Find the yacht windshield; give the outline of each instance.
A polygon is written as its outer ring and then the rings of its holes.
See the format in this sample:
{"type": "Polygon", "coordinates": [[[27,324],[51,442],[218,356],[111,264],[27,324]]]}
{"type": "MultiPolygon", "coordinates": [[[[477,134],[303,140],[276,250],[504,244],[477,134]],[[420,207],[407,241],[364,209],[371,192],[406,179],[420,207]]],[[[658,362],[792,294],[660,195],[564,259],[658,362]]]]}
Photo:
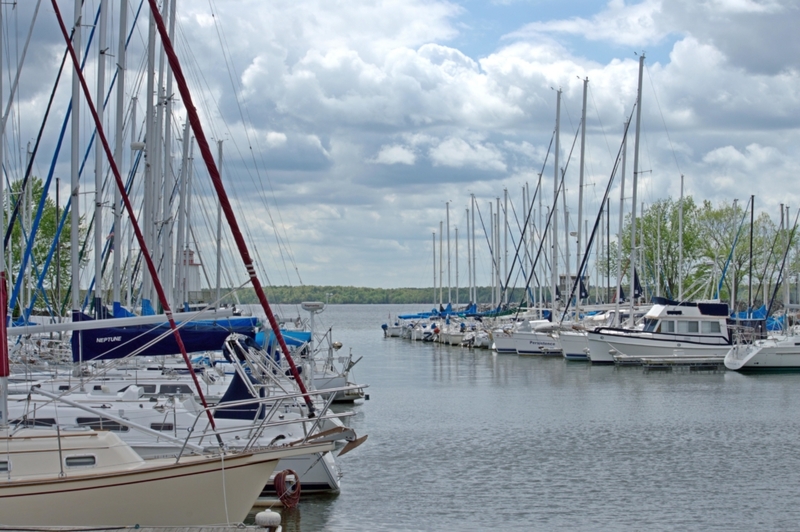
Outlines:
{"type": "Polygon", "coordinates": [[[657,319],[645,318],[644,321],[644,326],[643,330],[646,332],[651,332],[655,331],[658,321],[657,319]]]}

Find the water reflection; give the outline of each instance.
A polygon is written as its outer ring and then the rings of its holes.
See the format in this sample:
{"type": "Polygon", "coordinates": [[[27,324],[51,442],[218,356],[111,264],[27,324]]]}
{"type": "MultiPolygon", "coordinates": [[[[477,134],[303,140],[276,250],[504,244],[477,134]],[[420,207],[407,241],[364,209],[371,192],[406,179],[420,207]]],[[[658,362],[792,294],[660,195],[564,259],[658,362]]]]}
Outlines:
{"type": "MultiPolygon", "coordinates": [[[[355,370],[355,379],[369,384],[370,400],[351,408],[357,414],[347,422],[370,439],[338,462],[343,474],[340,496],[303,499],[299,507],[284,514],[285,531],[476,530],[529,530],[533,529],[606,530],[738,530],[795,528],[800,514],[800,494],[788,487],[800,484],[800,455],[796,441],[800,422],[795,410],[800,401],[800,375],[750,375],[704,371],[646,371],[641,368],[594,366],[556,358],[518,357],[383,337],[380,328],[390,307],[336,306],[321,314],[334,328],[335,338],[365,357],[355,370]]],[[[416,309],[392,307],[392,314],[416,309]]]]}

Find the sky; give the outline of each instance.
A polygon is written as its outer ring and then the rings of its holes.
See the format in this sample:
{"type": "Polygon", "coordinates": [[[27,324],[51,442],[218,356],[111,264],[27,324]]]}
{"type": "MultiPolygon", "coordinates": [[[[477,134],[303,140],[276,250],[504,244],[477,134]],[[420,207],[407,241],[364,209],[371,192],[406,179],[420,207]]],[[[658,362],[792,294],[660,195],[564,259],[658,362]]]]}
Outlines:
{"type": "MultiPolygon", "coordinates": [[[[479,285],[490,285],[489,251],[483,227],[489,224],[489,211],[508,190],[509,222],[523,213],[522,190],[527,185],[532,196],[541,175],[544,205],[553,198],[553,154],[547,152],[555,128],[557,90],[562,90],[560,140],[571,231],[577,224],[580,140],[572,147],[580,123],[584,80],[588,78],[583,216],[594,221],[622,139],[623,124],[635,107],[639,56],[645,55],[641,113],[638,198],[646,206],[660,199],[679,196],[682,174],[686,194],[718,205],[755,196],[755,208],[777,218],[780,203],[798,209],[797,171],[800,166],[800,33],[800,6],[793,0],[654,0],[632,1],[549,0],[461,1],[403,0],[343,1],[178,0],[176,48],[211,144],[223,141],[223,179],[260,271],[271,285],[338,285],[382,288],[431,287],[438,272],[440,223],[444,254],[447,248],[447,211],[449,207],[450,274],[445,259],[443,284],[467,285],[467,210],[476,199],[476,276],[479,285]]],[[[7,130],[7,171],[14,176],[23,165],[26,143],[34,142],[64,49],[51,3],[42,2],[7,130]]],[[[205,265],[213,263],[215,208],[207,174],[196,152],[192,222],[205,265]]],[[[4,102],[15,72],[36,4],[32,0],[4,9],[4,102]]],[[[146,1],[129,45],[126,96],[138,96],[137,121],[144,119],[144,50],[147,38],[146,1]]],[[[34,167],[36,175],[46,176],[69,98],[69,74],[64,74],[34,167]]],[[[230,284],[241,284],[246,274],[226,235],[225,266],[230,284]]],[[[68,195],[69,149],[56,160],[62,198],[68,195]]],[[[177,139],[186,116],[177,94],[172,116],[177,139]]],[[[612,217],[618,216],[619,180],[612,185],[612,217]]],[[[81,178],[82,191],[94,191],[94,170],[81,178]]],[[[100,2],[85,0],[85,18],[92,18],[100,2]]],[[[74,3],[59,0],[60,11],[71,19],[74,3]]],[[[116,50],[116,28],[109,30],[105,48],[116,50]]],[[[92,133],[84,105],[82,143],[92,133]]],[[[176,170],[180,167],[181,148],[176,142],[172,150],[176,170]]],[[[93,207],[92,196],[84,193],[81,209],[93,207]]],[[[87,73],[97,64],[96,52],[90,52],[87,73]]],[[[139,2],[131,0],[130,22],[139,2]]],[[[630,196],[630,161],[625,196],[630,196]]]]}

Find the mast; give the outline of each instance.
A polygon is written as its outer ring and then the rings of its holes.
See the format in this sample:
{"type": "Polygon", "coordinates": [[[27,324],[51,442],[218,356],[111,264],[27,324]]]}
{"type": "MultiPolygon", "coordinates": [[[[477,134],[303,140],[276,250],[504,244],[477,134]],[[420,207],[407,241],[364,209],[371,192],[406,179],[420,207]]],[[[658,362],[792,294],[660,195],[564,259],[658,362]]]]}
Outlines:
{"type": "Polygon", "coordinates": [[[439,230],[439,305],[441,306],[443,302],[443,284],[442,280],[443,276],[443,257],[442,259],[443,251],[443,223],[440,219],[439,230]]]}
{"type": "Polygon", "coordinates": [[[560,87],[557,92],[556,124],[555,133],[554,170],[554,196],[552,218],[551,244],[552,248],[551,277],[551,318],[554,317],[554,312],[556,308],[556,303],[558,280],[558,270],[557,266],[558,256],[558,226],[557,203],[559,184],[559,164],[560,142],[560,116],[561,96],[562,92],[560,87]]]}
{"type": "MultiPolygon", "coordinates": [[[[153,246],[152,232],[154,215],[153,210],[153,195],[156,146],[154,123],[153,119],[154,115],[155,67],[155,36],[156,26],[155,19],[156,13],[150,12],[148,28],[147,62],[145,125],[145,168],[143,201],[144,237],[148,250],[153,246]]],[[[143,269],[140,299],[143,315],[152,309],[151,297],[152,287],[152,280],[148,269],[143,269]]]]}
{"type": "MultiPolygon", "coordinates": [[[[102,275],[102,257],[104,240],[103,229],[103,213],[102,209],[103,203],[103,149],[99,142],[95,146],[95,189],[94,193],[95,209],[94,213],[95,219],[94,227],[95,245],[94,253],[95,273],[94,310],[95,318],[99,319],[101,315],[103,282],[102,275]]],[[[105,94],[105,76],[106,64],[105,60],[108,4],[106,0],[101,0],[100,4],[98,46],[98,58],[96,96],[97,102],[102,102],[105,94]]],[[[104,107],[101,103],[97,110],[99,121],[103,120],[104,107]]]]}
{"type": "Polygon", "coordinates": [[[182,306],[185,301],[183,294],[183,288],[182,284],[185,269],[184,265],[186,258],[184,247],[186,212],[185,208],[187,199],[186,194],[188,170],[190,135],[190,125],[187,119],[184,127],[182,141],[182,160],[180,178],[180,200],[178,204],[178,222],[176,247],[177,251],[176,258],[174,290],[174,300],[176,304],[182,306]]]}
{"type": "Polygon", "coordinates": [[[636,243],[636,229],[637,187],[639,167],[639,150],[641,119],[642,86],[643,76],[643,68],[645,56],[644,53],[640,56],[639,65],[639,72],[637,96],[636,125],[634,147],[634,160],[632,194],[631,239],[630,266],[630,319],[631,327],[634,323],[635,287],[636,243]]]}
{"type": "MultiPolygon", "coordinates": [[[[754,215],[754,195],[751,195],[750,202],[750,221],[749,250],[749,257],[748,302],[748,318],[752,318],[752,290],[753,268],[753,237],[754,215]]],[[[783,209],[781,206],[781,212],[783,209]]]]}
{"type": "Polygon", "coordinates": [[[662,207],[660,204],[657,213],[658,218],[657,223],[657,247],[656,270],[656,296],[660,296],[661,278],[661,235],[662,213],[662,207]]]}
{"type": "MultiPolygon", "coordinates": [[[[502,276],[498,279],[503,280],[508,279],[509,268],[508,261],[508,235],[509,231],[508,222],[508,192],[507,188],[504,188],[504,221],[503,226],[504,254],[504,264],[502,276]]],[[[503,304],[508,304],[508,291],[503,289],[503,304]]],[[[502,281],[500,288],[502,291],[502,281]]]]}
{"type": "MultiPolygon", "coordinates": [[[[219,308],[221,297],[221,241],[222,219],[222,213],[221,202],[218,200],[216,236],[216,294],[215,298],[216,304],[216,308],[219,308]]],[[[218,140],[218,169],[220,174],[220,178],[222,177],[223,161],[223,140],[218,140]]]]}
{"type": "MultiPolygon", "coordinates": [[[[581,280],[581,274],[580,267],[582,260],[582,234],[584,181],[585,163],[586,114],[587,108],[588,76],[583,81],[582,107],[581,130],[581,141],[579,173],[579,190],[578,211],[577,234],[576,273],[579,284],[581,280]]],[[[575,312],[577,320],[580,316],[580,305],[581,301],[580,284],[579,285],[578,296],[576,299],[575,312]]]]}
{"type": "Polygon", "coordinates": [[[614,321],[615,325],[621,325],[620,313],[620,309],[622,293],[622,253],[623,251],[622,242],[624,215],[624,204],[625,182],[627,151],[627,134],[629,123],[629,119],[624,125],[624,133],[622,155],[620,191],[619,226],[618,235],[617,276],[615,306],[615,314],[614,321]]]}
{"type": "Polygon", "coordinates": [[[476,269],[476,250],[475,243],[476,245],[475,226],[475,198],[474,194],[471,194],[471,214],[472,236],[472,280],[473,292],[472,301],[477,303],[477,292],[476,269]]]}
{"type": "Polygon", "coordinates": [[[468,298],[470,302],[474,301],[472,297],[472,282],[471,284],[472,276],[471,249],[470,240],[470,222],[469,216],[470,212],[469,208],[465,209],[466,213],[466,222],[467,232],[466,236],[467,246],[467,255],[468,277],[467,283],[468,285],[468,298]]]}
{"type": "Polygon", "coordinates": [[[188,175],[186,196],[185,217],[185,221],[186,233],[184,239],[185,245],[184,254],[182,258],[184,262],[182,286],[183,294],[183,302],[189,304],[188,268],[190,251],[191,223],[191,219],[190,215],[191,211],[192,193],[193,167],[193,160],[194,138],[189,139],[189,157],[187,162],[188,168],[188,175]]]}
{"type": "Polygon", "coordinates": [[[457,307],[459,303],[459,267],[458,244],[458,229],[457,225],[454,229],[455,245],[455,292],[456,296],[455,301],[457,307]]]}
{"type": "Polygon", "coordinates": [[[496,286],[495,277],[496,257],[495,259],[496,252],[494,232],[494,222],[493,205],[491,201],[489,203],[489,229],[490,235],[488,239],[490,243],[491,273],[491,301],[493,308],[496,308],[496,286]]]}
{"type": "Polygon", "coordinates": [[[447,268],[448,290],[448,303],[452,303],[451,280],[451,260],[450,237],[450,231],[449,208],[449,200],[446,204],[446,215],[447,245],[447,268]]]}
{"type": "MultiPolygon", "coordinates": [[[[128,0],[120,0],[119,13],[119,35],[117,57],[117,86],[116,117],[115,121],[116,127],[114,159],[119,169],[123,167],[124,121],[125,91],[126,49],[125,43],[126,39],[128,0]]],[[[112,210],[114,218],[113,255],[112,289],[113,309],[115,317],[120,314],[121,298],[121,257],[122,221],[120,204],[121,200],[121,192],[114,186],[114,200],[112,206],[112,210]]]]}
{"type": "Polygon", "coordinates": [[[496,273],[497,306],[501,306],[503,302],[502,281],[502,271],[501,267],[502,263],[502,259],[500,253],[500,248],[501,240],[500,235],[501,231],[500,216],[500,198],[496,197],[496,203],[495,224],[494,226],[495,234],[496,263],[497,262],[495,271],[496,273]]]}
{"type": "MultiPolygon", "coordinates": [[[[161,228],[162,240],[162,257],[161,262],[163,270],[161,277],[164,283],[167,296],[170,300],[170,306],[173,307],[177,304],[174,298],[173,275],[173,219],[171,204],[172,196],[175,185],[173,173],[172,138],[173,77],[172,69],[167,69],[166,89],[164,105],[165,109],[163,155],[164,163],[164,187],[162,209],[162,224],[161,228]]],[[[169,38],[173,40],[175,29],[176,7],[177,0],[170,0],[169,5],[169,38]]]]}
{"type": "Polygon", "coordinates": [[[678,301],[683,301],[683,216],[684,212],[683,209],[684,187],[684,176],[682,173],[680,183],[679,217],[679,256],[678,279],[678,285],[679,289],[678,296],[678,301]]]}
{"type": "MultiPolygon", "coordinates": [[[[8,378],[10,374],[10,367],[8,353],[7,324],[7,294],[6,273],[5,246],[0,246],[0,427],[8,428],[8,378]]],[[[4,39],[3,30],[3,7],[0,3],[0,72],[2,72],[3,44],[4,39]]],[[[4,161],[4,122],[0,128],[0,168],[4,161]]],[[[5,179],[0,179],[0,203],[5,197],[5,179]]],[[[0,227],[5,228],[4,210],[0,204],[0,227]]],[[[0,75],[0,102],[3,98],[3,76],[0,75]]]]}
{"type": "Polygon", "coordinates": [[[437,277],[436,270],[436,233],[435,230],[432,234],[432,242],[433,264],[433,303],[435,306],[436,298],[436,281],[437,277]]]}
{"type": "MultiPolygon", "coordinates": [[[[739,316],[736,308],[737,302],[738,283],[739,281],[737,273],[738,269],[736,266],[736,252],[738,227],[734,226],[734,233],[733,246],[731,254],[731,263],[733,266],[733,278],[731,296],[731,309],[736,315],[737,326],[738,324],[739,316]]],[[[738,219],[738,198],[733,199],[733,217],[734,221],[738,219]]]]}
{"type": "MultiPolygon", "coordinates": [[[[70,229],[71,261],[71,286],[72,316],[75,321],[80,308],[80,288],[79,253],[80,196],[79,170],[80,154],[79,148],[80,134],[80,82],[78,73],[73,70],[72,83],[71,148],[71,225],[70,229]]],[[[82,0],[74,0],[74,21],[72,42],[79,62],[80,60],[82,15],[81,10],[82,0]]]]}

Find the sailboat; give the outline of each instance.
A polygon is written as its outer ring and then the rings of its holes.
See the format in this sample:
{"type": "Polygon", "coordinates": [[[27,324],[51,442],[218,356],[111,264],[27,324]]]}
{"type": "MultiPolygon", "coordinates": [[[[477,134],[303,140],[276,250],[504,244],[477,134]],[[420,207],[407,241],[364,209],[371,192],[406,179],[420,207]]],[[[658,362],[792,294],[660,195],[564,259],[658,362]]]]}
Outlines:
{"type": "MultiPolygon", "coordinates": [[[[9,424],[8,399],[9,370],[6,305],[5,250],[0,250],[0,429],[0,523],[11,526],[119,526],[138,525],[173,526],[201,525],[242,521],[280,459],[305,454],[330,451],[335,445],[333,440],[306,435],[291,445],[280,445],[254,450],[255,437],[237,451],[225,449],[211,412],[204,400],[152,259],[102,128],[102,122],[94,106],[77,56],[57,3],[53,0],[52,5],[75,69],[74,96],[82,89],[123,202],[129,215],[155,290],[163,307],[178,348],[197,387],[214,441],[210,452],[189,440],[194,437],[191,432],[177,458],[144,460],[112,432],[55,427],[46,429],[9,424]]],[[[157,27],[186,105],[218,195],[253,285],[286,357],[299,392],[294,398],[306,402],[304,416],[310,419],[317,417],[317,410],[299,375],[259,281],[210,153],[163,20],[154,0],[149,0],[152,27],[157,27]]],[[[265,416],[254,432],[259,435],[272,422],[265,416]]],[[[77,276],[73,276],[73,302],[79,288],[77,276]]],[[[77,235],[78,220],[74,208],[72,230],[77,235]]],[[[80,4],[76,3],[76,20],[81,21],[80,4]]],[[[276,400],[273,405],[275,415],[279,404],[276,400]]],[[[123,413],[117,422],[124,424],[123,413]]]]}
{"type": "Polygon", "coordinates": [[[335,445],[330,442],[269,449],[184,456],[179,459],[144,460],[112,431],[60,430],[33,428],[0,428],[0,472],[0,523],[7,526],[191,526],[243,521],[280,459],[303,454],[328,451],[335,445]]]}

